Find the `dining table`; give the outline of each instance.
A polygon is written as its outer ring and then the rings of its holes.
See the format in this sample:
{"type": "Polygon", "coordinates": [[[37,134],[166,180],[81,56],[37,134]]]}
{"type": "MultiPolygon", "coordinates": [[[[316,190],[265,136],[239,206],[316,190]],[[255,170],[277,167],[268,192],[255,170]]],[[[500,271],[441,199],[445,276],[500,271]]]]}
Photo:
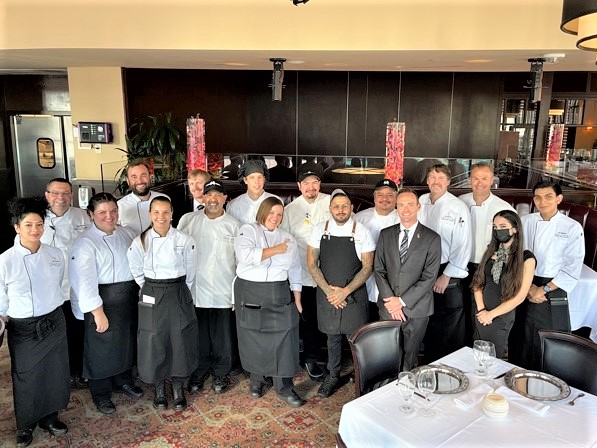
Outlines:
{"type": "Polygon", "coordinates": [[[518,447],[597,447],[597,396],[586,393],[570,405],[571,399],[579,395],[580,391],[572,387],[568,397],[555,401],[539,401],[524,397],[506,387],[503,375],[517,366],[497,358],[490,367],[486,376],[481,377],[474,373],[476,365],[471,347],[464,347],[432,363],[458,369],[464,373],[469,382],[468,389],[456,394],[432,394],[430,405],[435,412],[432,417],[422,417],[417,411],[426,404],[424,397],[413,396],[415,411],[409,414],[403,413],[399,408],[404,403],[395,381],[345,404],[342,409],[339,426],[339,434],[348,448],[415,447],[481,447],[485,448],[518,447]],[[494,420],[485,415],[481,402],[474,404],[475,390],[508,392],[509,412],[503,420],[494,420]],[[468,409],[457,404],[457,399],[470,401],[468,409]]]}
{"type": "Polygon", "coordinates": [[[590,337],[594,342],[597,342],[597,273],[586,265],[583,265],[579,279],[576,285],[568,295],[571,329],[576,330],[582,327],[587,327],[591,328],[590,337]]]}

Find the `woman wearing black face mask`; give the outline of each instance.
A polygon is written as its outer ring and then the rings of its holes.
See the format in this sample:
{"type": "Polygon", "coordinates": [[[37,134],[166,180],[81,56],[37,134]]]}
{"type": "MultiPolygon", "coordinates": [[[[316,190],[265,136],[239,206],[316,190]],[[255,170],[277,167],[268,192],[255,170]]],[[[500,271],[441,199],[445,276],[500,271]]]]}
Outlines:
{"type": "Polygon", "coordinates": [[[476,318],[474,334],[474,338],[494,342],[497,357],[502,357],[515,316],[515,308],[524,301],[531,285],[536,264],[536,260],[532,252],[523,249],[522,225],[519,217],[516,213],[509,210],[499,211],[494,217],[492,239],[474,275],[471,287],[474,294],[476,310],[476,318]]]}

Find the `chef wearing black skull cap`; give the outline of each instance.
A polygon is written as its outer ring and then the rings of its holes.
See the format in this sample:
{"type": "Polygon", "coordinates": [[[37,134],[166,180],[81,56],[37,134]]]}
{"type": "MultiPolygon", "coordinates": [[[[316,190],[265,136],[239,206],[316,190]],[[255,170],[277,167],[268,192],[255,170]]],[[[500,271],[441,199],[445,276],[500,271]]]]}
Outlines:
{"type": "Polygon", "coordinates": [[[261,160],[248,160],[239,168],[238,175],[241,183],[247,186],[247,192],[237,197],[228,203],[226,208],[226,212],[242,224],[250,224],[255,222],[257,211],[261,203],[268,197],[276,196],[264,190],[265,184],[269,179],[269,172],[265,163],[261,160]]]}

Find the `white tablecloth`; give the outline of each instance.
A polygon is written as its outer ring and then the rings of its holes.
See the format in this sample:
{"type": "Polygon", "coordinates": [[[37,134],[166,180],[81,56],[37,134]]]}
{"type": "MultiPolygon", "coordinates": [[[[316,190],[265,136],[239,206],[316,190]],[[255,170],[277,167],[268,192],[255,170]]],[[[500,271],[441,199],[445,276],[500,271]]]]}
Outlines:
{"type": "Polygon", "coordinates": [[[593,341],[597,342],[597,273],[587,266],[583,265],[580,278],[575,287],[569,294],[569,304],[571,325],[572,331],[584,326],[592,329],[590,336],[593,341]]]}
{"type": "MultiPolygon", "coordinates": [[[[543,417],[511,402],[508,417],[500,421],[492,420],[485,416],[480,403],[466,411],[456,406],[453,399],[456,395],[433,395],[432,406],[436,413],[432,418],[422,417],[415,411],[425,403],[422,398],[414,396],[415,412],[409,415],[402,413],[398,407],[403,403],[396,386],[396,381],[345,404],[341,414],[339,432],[348,448],[413,447],[480,447],[487,448],[508,446],[513,447],[597,447],[597,397],[589,394],[577,401],[575,406],[570,406],[566,403],[579,392],[572,388],[571,397],[555,402],[545,402],[551,407],[543,417]]],[[[467,372],[472,372],[475,366],[472,349],[465,347],[437,361],[467,372]]],[[[466,373],[470,381],[469,391],[484,381],[495,388],[505,385],[503,378],[497,380],[489,379],[509,370],[515,366],[498,359],[490,369],[488,379],[481,380],[474,373],[466,373]]]]}

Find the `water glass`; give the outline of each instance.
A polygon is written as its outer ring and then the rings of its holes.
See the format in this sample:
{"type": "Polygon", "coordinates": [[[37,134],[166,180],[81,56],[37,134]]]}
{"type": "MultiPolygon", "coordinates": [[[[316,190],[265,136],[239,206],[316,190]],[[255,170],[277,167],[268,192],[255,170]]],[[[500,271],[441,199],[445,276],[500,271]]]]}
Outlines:
{"type": "Polygon", "coordinates": [[[436,390],[437,384],[436,376],[434,371],[430,369],[424,369],[420,371],[417,377],[417,386],[419,390],[425,399],[425,406],[419,410],[419,414],[424,417],[431,417],[435,415],[435,411],[430,408],[430,401],[428,397],[432,393],[436,390]]]}
{"type": "Polygon", "coordinates": [[[398,383],[397,383],[400,395],[404,401],[404,404],[400,406],[400,410],[405,413],[409,414],[413,412],[414,408],[410,401],[414,395],[416,382],[414,374],[407,372],[400,372],[398,379],[398,383]]]}
{"type": "Polygon", "coordinates": [[[475,374],[481,377],[485,377],[487,374],[489,365],[492,365],[495,360],[495,347],[492,342],[480,340],[475,340],[473,348],[473,354],[476,362],[478,366],[475,370],[475,374]]]}

